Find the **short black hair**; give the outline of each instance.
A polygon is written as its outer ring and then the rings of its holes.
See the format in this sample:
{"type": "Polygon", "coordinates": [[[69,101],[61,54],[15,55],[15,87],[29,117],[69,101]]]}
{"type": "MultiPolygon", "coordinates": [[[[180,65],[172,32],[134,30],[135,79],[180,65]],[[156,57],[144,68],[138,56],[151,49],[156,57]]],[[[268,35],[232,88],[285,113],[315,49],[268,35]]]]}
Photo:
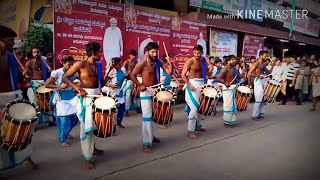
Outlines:
{"type": "Polygon", "coordinates": [[[16,48],[15,53],[19,55],[20,54],[22,53],[26,54],[26,50],[23,48],[21,47],[17,49],[16,48]]]}
{"type": "Polygon", "coordinates": [[[88,57],[91,57],[93,54],[94,53],[98,52],[101,48],[100,44],[95,42],[89,42],[86,46],[86,50],[88,57]]]}
{"type": "Polygon", "coordinates": [[[264,50],[262,51],[260,51],[259,56],[260,56],[266,53],[268,54],[268,51],[264,50]]]}
{"type": "Polygon", "coordinates": [[[209,60],[212,59],[216,58],[213,56],[209,56],[209,60]]]}
{"type": "Polygon", "coordinates": [[[32,46],[31,53],[33,49],[39,49],[40,52],[42,52],[41,48],[36,46],[34,46],[33,48],[32,46]]]}
{"type": "Polygon", "coordinates": [[[250,56],[249,59],[249,60],[254,59],[256,58],[254,56],[250,56]]]}
{"type": "Polygon", "coordinates": [[[154,42],[149,42],[146,47],[147,51],[149,51],[153,49],[155,49],[159,50],[159,45],[154,42]]]}
{"type": "Polygon", "coordinates": [[[227,62],[233,58],[237,58],[233,55],[230,55],[226,57],[226,63],[229,63],[227,62]]]}
{"type": "Polygon", "coordinates": [[[136,56],[137,54],[137,53],[135,49],[131,49],[129,52],[129,56],[130,55],[136,56]]]}
{"type": "Polygon", "coordinates": [[[115,66],[121,63],[121,59],[118,57],[113,57],[112,60],[112,64],[115,66]]]}
{"type": "Polygon", "coordinates": [[[1,25],[0,26],[0,38],[3,39],[9,37],[17,37],[17,36],[16,32],[9,28],[5,26],[1,25]]]}
{"type": "Polygon", "coordinates": [[[66,62],[74,61],[74,58],[70,56],[64,56],[63,60],[63,64],[68,63],[66,62]]]}
{"type": "Polygon", "coordinates": [[[223,60],[225,58],[227,58],[227,56],[223,56],[223,60]]]}
{"type": "Polygon", "coordinates": [[[200,45],[195,45],[197,46],[194,46],[193,50],[196,51],[194,50],[198,50],[202,52],[203,52],[203,47],[200,45]]]}
{"type": "Polygon", "coordinates": [[[297,57],[293,54],[289,56],[291,57],[289,58],[295,58],[297,57]]]}
{"type": "Polygon", "coordinates": [[[220,59],[216,59],[215,61],[215,65],[216,64],[220,62],[222,63],[222,60],[220,59]]]}

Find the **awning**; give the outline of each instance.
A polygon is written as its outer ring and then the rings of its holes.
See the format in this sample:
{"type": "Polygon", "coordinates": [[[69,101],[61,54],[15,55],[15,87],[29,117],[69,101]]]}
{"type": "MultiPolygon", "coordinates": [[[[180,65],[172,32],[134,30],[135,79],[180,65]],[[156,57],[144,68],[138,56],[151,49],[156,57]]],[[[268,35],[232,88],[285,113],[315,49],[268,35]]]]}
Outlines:
{"type": "Polygon", "coordinates": [[[198,13],[198,20],[204,21],[207,23],[208,27],[212,27],[224,29],[228,30],[237,31],[263,36],[275,37],[276,38],[289,40],[313,45],[320,46],[320,40],[318,39],[305,36],[297,34],[292,33],[292,37],[289,37],[289,32],[283,31],[278,30],[264,27],[253,24],[246,23],[239,21],[228,19],[216,19],[212,20],[207,18],[207,14],[202,13],[198,13]],[[294,35],[296,40],[291,39],[294,35]]]}

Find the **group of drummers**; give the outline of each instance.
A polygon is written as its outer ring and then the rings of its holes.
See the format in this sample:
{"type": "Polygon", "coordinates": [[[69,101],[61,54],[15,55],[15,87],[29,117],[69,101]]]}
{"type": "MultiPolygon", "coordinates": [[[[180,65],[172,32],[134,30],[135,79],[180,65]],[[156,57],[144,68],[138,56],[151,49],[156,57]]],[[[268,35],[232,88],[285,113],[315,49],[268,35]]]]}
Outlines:
{"type": "MultiPolygon", "coordinates": [[[[1,69],[1,82],[7,77],[8,82],[0,92],[0,107],[3,112],[1,117],[0,160],[0,170],[12,168],[27,160],[34,170],[40,168],[30,158],[32,151],[31,141],[33,132],[40,121],[50,121],[50,117],[54,116],[56,121],[59,133],[59,141],[63,147],[70,147],[66,140],[73,137],[68,134],[80,122],[80,131],[81,147],[87,169],[91,170],[95,169],[92,159],[93,155],[100,155],[104,152],[96,148],[94,141],[94,136],[107,138],[115,134],[118,128],[124,128],[122,123],[125,113],[133,109],[142,109],[142,134],[143,152],[151,153],[152,143],[159,143],[160,139],[155,136],[152,125],[156,123],[163,127],[173,121],[174,107],[179,87],[177,81],[170,78],[176,72],[171,59],[167,53],[163,61],[158,58],[159,45],[151,41],[146,47],[146,58],[138,62],[135,57],[136,53],[134,49],[130,51],[129,59],[123,63],[119,57],[114,57],[104,72],[103,67],[100,60],[102,56],[100,44],[91,42],[86,45],[88,59],[74,63],[74,59],[69,56],[63,58],[63,67],[53,71],[48,75],[51,70],[46,61],[41,58],[40,49],[36,48],[31,49],[34,59],[22,66],[18,60],[20,54],[10,53],[6,50],[13,46],[12,42],[16,34],[10,28],[0,27],[4,35],[0,37],[1,47],[1,67],[7,67],[1,69]],[[20,73],[25,78],[31,79],[32,87],[28,93],[34,94],[34,99],[26,100],[19,100],[21,93],[17,84],[20,73]],[[8,64],[3,64],[4,60],[8,64]]],[[[184,85],[186,108],[188,116],[188,138],[197,139],[196,131],[206,131],[201,124],[201,120],[215,112],[216,107],[219,97],[223,96],[224,126],[229,127],[234,127],[236,123],[236,111],[245,111],[254,91],[255,102],[252,115],[254,121],[264,116],[264,107],[267,102],[273,102],[281,88],[281,83],[273,80],[267,81],[268,76],[264,75],[265,69],[265,61],[269,59],[268,52],[261,50],[259,60],[250,68],[249,72],[238,73],[235,67],[236,57],[231,55],[226,58],[226,65],[217,69],[203,55],[203,47],[197,44],[193,49],[193,56],[184,65],[181,75],[184,85]],[[246,86],[239,86],[240,78],[254,77],[254,90],[246,86]]]]}

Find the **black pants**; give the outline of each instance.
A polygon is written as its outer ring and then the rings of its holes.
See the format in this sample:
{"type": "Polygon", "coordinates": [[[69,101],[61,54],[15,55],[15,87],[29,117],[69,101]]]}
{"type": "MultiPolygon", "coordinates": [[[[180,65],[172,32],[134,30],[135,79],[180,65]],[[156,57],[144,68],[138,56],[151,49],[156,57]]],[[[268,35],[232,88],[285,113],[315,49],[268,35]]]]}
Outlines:
{"type": "Polygon", "coordinates": [[[288,86],[292,83],[292,80],[287,80],[286,93],[287,94],[283,97],[282,104],[284,104],[285,105],[287,101],[287,99],[293,97],[294,95],[295,100],[299,105],[301,102],[299,95],[299,91],[301,90],[295,90],[293,85],[293,87],[288,86]]]}
{"type": "Polygon", "coordinates": [[[27,96],[28,88],[21,88],[22,93],[23,97],[23,99],[28,100],[29,102],[28,94],[27,96]]]}

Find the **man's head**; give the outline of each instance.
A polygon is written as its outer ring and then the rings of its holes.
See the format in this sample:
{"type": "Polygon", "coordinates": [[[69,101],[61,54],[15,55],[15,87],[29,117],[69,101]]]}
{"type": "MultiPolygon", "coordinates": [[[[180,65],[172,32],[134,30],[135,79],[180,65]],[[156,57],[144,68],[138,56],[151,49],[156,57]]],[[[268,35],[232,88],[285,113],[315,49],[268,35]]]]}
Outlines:
{"type": "Polygon", "coordinates": [[[18,59],[19,61],[20,59],[20,61],[25,59],[26,57],[26,50],[23,48],[19,48],[15,50],[16,55],[18,59]]]}
{"type": "Polygon", "coordinates": [[[303,60],[301,62],[301,66],[304,67],[308,66],[307,65],[307,61],[303,60]]]}
{"type": "Polygon", "coordinates": [[[210,56],[209,59],[209,63],[213,65],[215,64],[215,57],[214,56],[210,56]]]}
{"type": "Polygon", "coordinates": [[[158,44],[157,44],[154,42],[149,42],[146,47],[148,54],[150,60],[155,62],[157,60],[158,56],[158,52],[159,48],[158,44]]]}
{"type": "Polygon", "coordinates": [[[265,62],[268,58],[268,51],[262,50],[264,51],[260,51],[259,55],[260,59],[261,59],[265,62]]]}
{"type": "Polygon", "coordinates": [[[8,50],[12,49],[12,48],[14,45],[14,39],[17,35],[13,30],[5,26],[0,26],[0,45],[5,47],[0,47],[0,49],[4,50],[8,50]]]}
{"type": "Polygon", "coordinates": [[[49,61],[51,61],[49,62],[53,61],[53,54],[54,53],[50,52],[49,53],[48,52],[46,56],[48,60],[49,61]]]}
{"type": "Polygon", "coordinates": [[[230,66],[234,66],[235,65],[237,60],[235,56],[234,55],[230,55],[226,57],[226,64],[230,66]]]}
{"type": "Polygon", "coordinates": [[[302,60],[307,60],[307,56],[305,55],[303,55],[301,59],[302,60]]]}
{"type": "Polygon", "coordinates": [[[301,61],[301,57],[297,57],[297,61],[300,62],[301,61]]]}
{"type": "Polygon", "coordinates": [[[312,61],[316,60],[315,55],[311,55],[310,58],[311,62],[312,61]]]}
{"type": "Polygon", "coordinates": [[[235,66],[235,67],[238,71],[240,68],[240,63],[236,63],[235,66]]]}
{"type": "Polygon", "coordinates": [[[116,57],[112,58],[112,64],[113,68],[115,68],[118,72],[120,70],[122,66],[121,59],[119,57],[116,57]]]}
{"type": "Polygon", "coordinates": [[[40,48],[36,47],[33,47],[32,50],[32,55],[34,59],[39,60],[40,60],[41,56],[41,52],[40,48]]]}
{"type": "Polygon", "coordinates": [[[215,62],[215,66],[219,69],[222,65],[222,60],[220,59],[216,59],[215,62]]]}
{"type": "Polygon", "coordinates": [[[203,39],[203,33],[201,31],[199,35],[200,39],[203,39]]]}
{"type": "MultiPolygon", "coordinates": [[[[87,44],[86,49],[87,55],[90,59],[91,56],[95,61],[100,61],[102,55],[101,52],[101,47],[99,43],[93,42],[91,42],[87,44]]],[[[106,61],[108,61],[107,59],[106,61]]]]}
{"type": "Polygon", "coordinates": [[[244,56],[240,56],[239,59],[240,62],[244,62],[245,61],[245,57],[244,56]]]}
{"type": "Polygon", "coordinates": [[[276,66],[280,66],[281,62],[279,58],[276,62],[276,66]]]}
{"type": "Polygon", "coordinates": [[[291,63],[295,63],[296,61],[296,56],[295,55],[291,55],[290,57],[290,61],[291,63]]]}
{"type": "Polygon", "coordinates": [[[110,22],[110,26],[112,29],[113,31],[117,26],[117,20],[115,18],[111,18],[109,22],[110,22]]]}
{"type": "Polygon", "coordinates": [[[73,65],[74,63],[74,59],[70,56],[65,56],[63,59],[63,67],[66,71],[70,69],[73,65]]]}
{"type": "Polygon", "coordinates": [[[136,59],[136,57],[137,53],[135,49],[131,49],[129,52],[129,59],[132,60],[136,59]]]}
{"type": "Polygon", "coordinates": [[[249,59],[250,64],[251,63],[255,63],[255,61],[256,61],[254,56],[250,56],[249,59]]]}
{"type": "Polygon", "coordinates": [[[201,45],[198,45],[194,46],[193,50],[193,54],[196,60],[200,60],[201,56],[203,53],[203,47],[201,45]]]}

